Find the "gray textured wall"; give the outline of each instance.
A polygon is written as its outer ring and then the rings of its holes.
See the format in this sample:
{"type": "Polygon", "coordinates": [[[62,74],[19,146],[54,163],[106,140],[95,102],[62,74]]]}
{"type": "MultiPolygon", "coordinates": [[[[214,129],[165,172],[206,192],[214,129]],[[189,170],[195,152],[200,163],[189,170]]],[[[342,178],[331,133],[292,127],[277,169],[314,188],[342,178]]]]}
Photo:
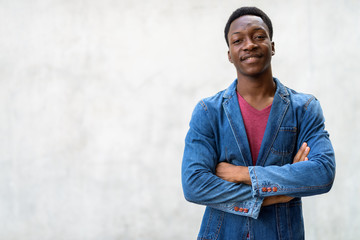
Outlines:
{"type": "Polygon", "coordinates": [[[11,240],[25,239],[30,240],[98,240],[169,239],[182,240],[195,239],[204,208],[186,202],[183,198],[180,180],[180,168],[185,136],[192,109],[200,98],[211,95],[228,86],[235,77],[235,70],[227,60],[223,29],[228,16],[238,7],[249,4],[261,7],[273,20],[276,51],[273,61],[273,73],[288,86],[297,90],[315,94],[322,104],[337,157],[337,176],[333,189],[329,194],[303,199],[307,239],[360,239],[359,201],[360,197],[359,177],[360,84],[359,79],[360,1],[354,0],[234,1],[196,0],[171,1],[93,0],[33,0],[0,1],[0,239],[11,240]]]}

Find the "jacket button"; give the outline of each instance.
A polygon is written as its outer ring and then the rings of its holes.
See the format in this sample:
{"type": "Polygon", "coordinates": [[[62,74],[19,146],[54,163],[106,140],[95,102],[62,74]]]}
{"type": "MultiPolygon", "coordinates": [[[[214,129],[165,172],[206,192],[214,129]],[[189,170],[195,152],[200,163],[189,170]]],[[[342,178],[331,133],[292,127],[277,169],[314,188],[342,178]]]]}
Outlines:
{"type": "Polygon", "coordinates": [[[244,208],[240,208],[239,211],[242,212],[244,211],[244,208]]]}
{"type": "Polygon", "coordinates": [[[273,187],[272,191],[273,189],[273,192],[277,192],[277,187],[273,187]]]}
{"type": "Polygon", "coordinates": [[[248,213],[249,209],[245,208],[244,207],[244,211],[243,209],[244,213],[248,213]]]}
{"type": "Polygon", "coordinates": [[[239,207],[235,206],[237,207],[234,207],[235,212],[236,211],[239,211],[239,207]]]}
{"type": "Polygon", "coordinates": [[[267,189],[267,192],[271,192],[272,190],[271,186],[270,188],[269,186],[267,189]]]}
{"type": "Polygon", "coordinates": [[[267,188],[265,187],[263,187],[262,190],[262,192],[267,192],[267,188]]]}

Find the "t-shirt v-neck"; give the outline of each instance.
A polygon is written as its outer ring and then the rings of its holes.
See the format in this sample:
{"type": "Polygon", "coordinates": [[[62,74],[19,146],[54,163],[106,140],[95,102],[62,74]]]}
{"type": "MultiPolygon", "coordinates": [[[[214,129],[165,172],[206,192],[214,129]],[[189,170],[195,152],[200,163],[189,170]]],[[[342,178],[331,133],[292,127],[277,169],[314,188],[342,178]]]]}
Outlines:
{"type": "Polygon", "coordinates": [[[269,116],[271,110],[272,104],[268,106],[261,110],[258,110],[253,107],[237,92],[237,95],[240,108],[245,127],[246,132],[249,144],[252,157],[252,164],[255,165],[257,160],[261,145],[264,134],[269,116]]]}

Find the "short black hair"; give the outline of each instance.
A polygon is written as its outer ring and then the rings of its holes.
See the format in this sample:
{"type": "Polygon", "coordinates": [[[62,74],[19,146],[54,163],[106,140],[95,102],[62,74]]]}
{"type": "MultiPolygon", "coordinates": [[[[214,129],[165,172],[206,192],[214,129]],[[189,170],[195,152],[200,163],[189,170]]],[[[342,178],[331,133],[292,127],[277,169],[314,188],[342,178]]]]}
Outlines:
{"type": "Polygon", "coordinates": [[[234,11],[227,21],[224,32],[225,34],[225,39],[228,46],[229,46],[228,35],[231,23],[238,18],[245,15],[252,15],[260,17],[264,22],[267,26],[269,30],[270,40],[272,40],[273,34],[273,30],[272,23],[270,19],[263,11],[258,8],[254,7],[241,7],[234,11]]]}

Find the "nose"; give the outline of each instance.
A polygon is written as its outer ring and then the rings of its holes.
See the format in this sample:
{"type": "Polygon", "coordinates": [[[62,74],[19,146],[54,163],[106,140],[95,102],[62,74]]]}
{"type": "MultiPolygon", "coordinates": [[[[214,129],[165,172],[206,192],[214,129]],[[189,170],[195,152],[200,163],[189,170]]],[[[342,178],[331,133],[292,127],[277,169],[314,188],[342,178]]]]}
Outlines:
{"type": "Polygon", "coordinates": [[[243,48],[244,51],[250,51],[258,47],[258,45],[252,40],[254,39],[248,38],[247,38],[244,43],[243,48]]]}

